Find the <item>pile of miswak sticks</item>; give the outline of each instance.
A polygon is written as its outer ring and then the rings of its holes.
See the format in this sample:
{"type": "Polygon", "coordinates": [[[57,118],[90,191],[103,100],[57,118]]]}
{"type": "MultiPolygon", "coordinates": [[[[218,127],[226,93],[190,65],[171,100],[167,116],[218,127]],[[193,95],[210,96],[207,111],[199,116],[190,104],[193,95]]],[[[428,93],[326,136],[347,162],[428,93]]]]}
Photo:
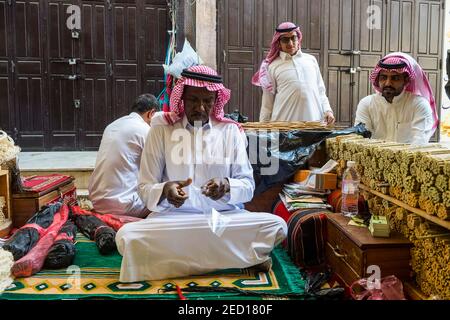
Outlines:
{"type": "Polygon", "coordinates": [[[438,226],[429,222],[417,215],[408,211],[401,207],[395,205],[388,201],[375,196],[368,192],[363,192],[365,197],[368,201],[369,208],[371,212],[376,212],[381,215],[387,216],[389,223],[391,229],[401,233],[413,243],[411,251],[411,267],[418,285],[425,295],[439,299],[450,300],[450,230],[438,226]]]}
{"type": "Polygon", "coordinates": [[[450,150],[438,144],[428,144],[424,146],[416,146],[373,139],[366,139],[356,135],[350,135],[327,139],[327,151],[330,158],[338,161],[338,174],[342,174],[348,160],[356,161],[358,165],[358,170],[361,175],[361,182],[371,189],[390,195],[412,207],[419,208],[443,220],[450,220],[450,150]]]}
{"type": "Polygon", "coordinates": [[[281,121],[279,122],[251,122],[241,123],[242,127],[246,130],[277,130],[281,131],[302,130],[331,130],[335,127],[326,125],[326,123],[317,121],[307,121],[289,122],[285,122],[281,121]]]}
{"type": "MultiPolygon", "coordinates": [[[[339,163],[337,173],[341,176],[348,160],[356,161],[358,170],[361,175],[361,182],[369,188],[394,198],[403,203],[409,205],[412,209],[419,208],[426,212],[424,216],[430,215],[436,216],[443,220],[450,220],[450,150],[438,144],[429,144],[425,146],[415,146],[378,140],[370,140],[354,135],[350,135],[327,139],[327,148],[328,156],[339,163]]],[[[361,191],[368,203],[370,212],[386,216],[389,222],[390,228],[402,234],[414,244],[411,250],[411,267],[417,283],[424,294],[441,299],[450,299],[450,230],[437,225],[410,211],[370,192],[365,188],[361,191]]]]}

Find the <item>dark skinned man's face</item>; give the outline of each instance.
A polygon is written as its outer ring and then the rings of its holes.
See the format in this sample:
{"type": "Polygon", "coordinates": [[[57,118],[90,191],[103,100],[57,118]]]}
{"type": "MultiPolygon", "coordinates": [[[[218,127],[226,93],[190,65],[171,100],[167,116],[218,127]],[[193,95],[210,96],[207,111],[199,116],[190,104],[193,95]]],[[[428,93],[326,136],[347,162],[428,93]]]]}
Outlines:
{"type": "Polygon", "coordinates": [[[394,97],[400,95],[407,84],[409,80],[407,73],[400,73],[393,71],[388,71],[382,70],[379,74],[378,79],[380,88],[383,96],[388,102],[392,103],[394,97]]]}
{"type": "Polygon", "coordinates": [[[209,91],[205,88],[188,86],[185,86],[184,91],[183,98],[186,117],[190,124],[194,126],[194,122],[201,122],[203,126],[209,121],[209,117],[211,110],[215,104],[216,96],[216,92],[209,91]]]}

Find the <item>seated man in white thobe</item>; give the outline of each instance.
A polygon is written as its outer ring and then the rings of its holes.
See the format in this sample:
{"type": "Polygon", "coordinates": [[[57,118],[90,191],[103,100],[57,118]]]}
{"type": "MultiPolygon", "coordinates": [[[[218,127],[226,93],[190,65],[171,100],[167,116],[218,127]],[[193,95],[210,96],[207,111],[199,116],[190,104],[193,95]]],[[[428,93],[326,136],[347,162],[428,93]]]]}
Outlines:
{"type": "Polygon", "coordinates": [[[205,66],[195,66],[184,71],[174,88],[170,100],[170,108],[174,117],[166,124],[152,126],[143,153],[140,172],[139,192],[145,204],[152,213],[144,220],[126,225],[117,232],[116,241],[119,252],[123,257],[119,281],[126,282],[163,279],[203,274],[227,268],[246,268],[254,266],[270,267],[270,254],[274,247],[285,239],[287,232],[286,222],[279,217],[268,213],[249,212],[241,209],[242,204],[252,199],[255,186],[252,169],[246,150],[246,145],[240,125],[224,117],[224,106],[230,98],[230,91],[223,86],[222,81],[215,71],[205,66]]]}
{"type": "Polygon", "coordinates": [[[376,93],[363,98],[358,105],[356,113],[355,125],[364,123],[367,129],[372,132],[372,138],[402,143],[423,144],[428,143],[438,124],[435,102],[432,91],[425,73],[415,60],[407,54],[395,52],[381,59],[371,74],[370,80],[376,93]]]}
{"type": "Polygon", "coordinates": [[[159,107],[157,99],[152,94],[143,94],[137,98],[132,107],[132,111],[129,115],[119,118],[107,126],[103,134],[96,160],[95,168],[90,178],[88,190],[90,199],[96,212],[108,214],[128,215],[138,217],[144,217],[148,215],[149,211],[138,195],[138,177],[142,151],[150,128],[149,124],[154,114],[159,107]]]}
{"type": "Polygon", "coordinates": [[[260,122],[275,121],[323,121],[330,125],[334,123],[335,119],[326,93],[326,89],[323,80],[316,58],[309,54],[302,52],[301,47],[302,34],[299,27],[291,22],[284,22],[277,27],[271,43],[271,49],[261,65],[260,70],[252,77],[252,83],[257,86],[261,86],[263,90],[260,118],[260,122]]]}

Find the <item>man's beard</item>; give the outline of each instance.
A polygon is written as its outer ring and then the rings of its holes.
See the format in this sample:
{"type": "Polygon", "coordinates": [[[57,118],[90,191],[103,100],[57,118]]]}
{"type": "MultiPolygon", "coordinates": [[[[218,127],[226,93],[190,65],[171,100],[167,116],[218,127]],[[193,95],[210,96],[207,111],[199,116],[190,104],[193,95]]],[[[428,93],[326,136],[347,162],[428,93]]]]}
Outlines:
{"type": "Polygon", "coordinates": [[[396,96],[400,95],[401,94],[394,89],[395,88],[389,87],[387,88],[383,88],[382,92],[382,96],[386,98],[387,99],[391,100],[396,96]]]}

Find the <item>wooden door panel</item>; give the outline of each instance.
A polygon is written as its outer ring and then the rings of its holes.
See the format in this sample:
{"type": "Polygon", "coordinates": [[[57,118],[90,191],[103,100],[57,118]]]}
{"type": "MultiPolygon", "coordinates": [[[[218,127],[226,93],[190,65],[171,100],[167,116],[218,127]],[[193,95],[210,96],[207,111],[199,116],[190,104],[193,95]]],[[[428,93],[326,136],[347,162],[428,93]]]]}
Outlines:
{"type": "Polygon", "coordinates": [[[111,104],[112,87],[111,80],[112,64],[110,68],[110,56],[108,56],[109,43],[108,22],[108,10],[104,2],[82,1],[83,27],[83,36],[81,39],[81,59],[77,68],[84,77],[80,80],[81,86],[81,97],[79,129],[80,150],[96,150],[100,144],[104,128],[113,120],[111,104]]]}
{"type": "Polygon", "coordinates": [[[77,99],[79,90],[75,81],[68,80],[58,76],[51,76],[49,86],[50,90],[49,99],[50,123],[51,137],[51,150],[59,151],[70,150],[77,150],[78,142],[78,130],[77,125],[76,110],[74,106],[74,99],[77,99]]]}
{"type": "Polygon", "coordinates": [[[335,114],[337,124],[347,126],[352,124],[353,100],[353,91],[354,75],[350,73],[350,68],[354,66],[354,57],[348,53],[354,49],[355,27],[355,1],[351,0],[346,0],[338,1],[328,0],[326,4],[329,22],[327,30],[326,50],[323,50],[326,54],[324,70],[329,70],[323,75],[327,84],[327,92],[331,106],[335,114]]]}
{"type": "Polygon", "coordinates": [[[50,149],[59,151],[78,150],[79,146],[79,140],[78,136],[80,127],[80,109],[75,107],[74,100],[81,100],[79,79],[72,80],[68,77],[74,76],[78,77],[80,74],[78,67],[80,56],[80,42],[82,35],[78,38],[72,38],[72,32],[67,26],[67,20],[69,16],[67,9],[69,5],[73,4],[80,5],[77,1],[70,4],[65,1],[50,0],[47,4],[47,14],[48,56],[47,54],[49,75],[48,78],[49,133],[50,149]],[[69,64],[69,59],[77,59],[77,64],[69,64]]]}
{"type": "Polygon", "coordinates": [[[113,35],[114,39],[113,56],[114,60],[124,61],[137,60],[137,41],[136,18],[136,5],[115,4],[113,10],[113,35]]]}
{"type": "MultiPolygon", "coordinates": [[[[278,1],[233,0],[231,1],[222,2],[221,15],[223,23],[227,26],[223,33],[219,37],[219,43],[224,45],[218,50],[221,57],[219,64],[220,68],[219,73],[223,74],[225,86],[232,90],[231,98],[226,108],[225,113],[232,112],[236,109],[243,114],[248,116],[251,121],[259,119],[259,100],[259,89],[251,85],[251,78],[257,65],[259,64],[263,49],[262,46],[258,46],[258,30],[263,30],[263,26],[258,24],[257,19],[257,5],[261,6],[261,17],[269,18],[264,10],[270,9],[276,5],[278,1]]],[[[279,11],[284,12],[287,1],[280,1],[279,11]]],[[[268,29],[264,29],[267,33],[259,35],[263,38],[268,36],[268,29]]],[[[269,25],[275,18],[273,17],[265,23],[269,25]]]]}
{"type": "Polygon", "coordinates": [[[12,82],[8,74],[8,61],[0,61],[0,123],[0,129],[6,131],[9,135],[13,130],[14,126],[13,125],[14,107],[13,98],[11,100],[12,82]]]}
{"type": "Polygon", "coordinates": [[[130,113],[130,108],[141,87],[140,82],[136,81],[139,79],[138,56],[139,47],[138,36],[137,1],[117,1],[112,6],[112,50],[113,81],[112,112],[113,120],[130,113]]]}
{"type": "Polygon", "coordinates": [[[113,99],[115,103],[114,108],[114,118],[116,119],[120,117],[130,113],[130,109],[133,101],[134,101],[138,94],[138,85],[136,79],[115,79],[113,90],[113,99]]]}
{"type": "Polygon", "coordinates": [[[65,1],[57,1],[53,0],[48,2],[48,41],[49,51],[48,56],[50,59],[57,58],[68,58],[79,57],[79,39],[73,39],[71,31],[67,26],[67,19],[69,16],[67,13],[67,8],[71,5],[65,1]]]}
{"type": "Polygon", "coordinates": [[[83,150],[96,150],[100,144],[104,128],[108,125],[111,114],[108,112],[109,108],[108,104],[111,100],[109,96],[110,93],[108,81],[105,77],[103,78],[96,75],[92,77],[86,74],[86,78],[83,81],[82,85],[83,99],[81,107],[83,110],[84,120],[83,131],[80,138],[83,140],[83,150]]]}
{"type": "Polygon", "coordinates": [[[40,10],[40,6],[39,1],[16,1],[15,6],[15,35],[16,55],[19,59],[20,57],[33,58],[40,58],[42,53],[41,48],[41,36],[40,32],[41,26],[39,22],[40,10]]]}
{"type": "Polygon", "coordinates": [[[13,135],[14,129],[14,113],[13,80],[10,68],[12,64],[11,40],[10,36],[11,34],[10,7],[5,0],[1,0],[0,3],[0,129],[6,131],[8,134],[13,135]]]}
{"type": "Polygon", "coordinates": [[[322,24],[321,19],[323,18],[323,14],[322,1],[297,0],[293,2],[294,10],[293,21],[299,25],[303,35],[302,48],[305,48],[309,50],[316,50],[320,52],[322,45],[322,35],[323,37],[322,24]]]}
{"type": "Polygon", "coordinates": [[[139,67],[144,70],[141,74],[143,86],[141,93],[149,93],[158,96],[165,86],[164,79],[164,70],[162,66],[165,62],[166,52],[168,45],[168,32],[171,28],[169,18],[169,13],[165,1],[146,1],[143,6],[143,13],[141,27],[138,33],[142,39],[140,43],[140,60],[139,67]]]}
{"type": "Polygon", "coordinates": [[[83,36],[81,40],[82,59],[87,60],[107,60],[107,9],[105,6],[103,1],[92,3],[92,1],[82,1],[83,32],[83,36]]]}
{"type": "Polygon", "coordinates": [[[31,150],[40,151],[45,149],[45,141],[46,119],[48,110],[45,101],[45,81],[44,58],[45,52],[43,34],[43,26],[40,19],[43,11],[39,1],[16,1],[14,5],[14,42],[15,46],[14,71],[14,84],[15,126],[17,134],[17,141],[24,150],[31,150]]]}
{"type": "Polygon", "coordinates": [[[9,57],[9,52],[8,48],[9,36],[10,33],[8,29],[9,26],[7,22],[9,22],[9,13],[8,6],[5,0],[1,0],[3,1],[0,1],[0,58],[5,58],[9,57]]]}
{"type": "Polygon", "coordinates": [[[362,53],[366,52],[371,54],[376,53],[383,54],[384,50],[384,35],[383,33],[384,25],[383,25],[386,8],[382,0],[361,0],[357,2],[355,11],[356,13],[355,21],[356,25],[355,30],[355,45],[354,49],[361,51],[362,53]],[[381,17],[375,16],[379,13],[381,17]],[[372,5],[372,9],[370,9],[372,5]]]}
{"type": "Polygon", "coordinates": [[[386,49],[386,53],[400,51],[406,53],[413,54],[413,34],[412,30],[414,30],[414,1],[393,0],[388,2],[387,7],[387,15],[386,38],[387,36],[386,49]]]}
{"type": "MultiPolygon", "coordinates": [[[[440,117],[442,70],[442,57],[443,35],[444,13],[442,1],[436,0],[416,0],[415,13],[415,17],[418,22],[415,27],[414,32],[414,37],[415,41],[413,42],[414,56],[427,74],[435,97],[438,115],[440,117]]],[[[438,128],[430,141],[438,141],[439,137],[439,130],[438,128]]]]}
{"type": "Polygon", "coordinates": [[[16,83],[16,91],[17,97],[16,102],[16,106],[20,111],[17,117],[16,124],[20,131],[20,147],[32,150],[45,150],[44,131],[44,120],[43,116],[46,111],[43,102],[43,80],[37,76],[30,75],[28,76],[18,76],[16,83]]]}

